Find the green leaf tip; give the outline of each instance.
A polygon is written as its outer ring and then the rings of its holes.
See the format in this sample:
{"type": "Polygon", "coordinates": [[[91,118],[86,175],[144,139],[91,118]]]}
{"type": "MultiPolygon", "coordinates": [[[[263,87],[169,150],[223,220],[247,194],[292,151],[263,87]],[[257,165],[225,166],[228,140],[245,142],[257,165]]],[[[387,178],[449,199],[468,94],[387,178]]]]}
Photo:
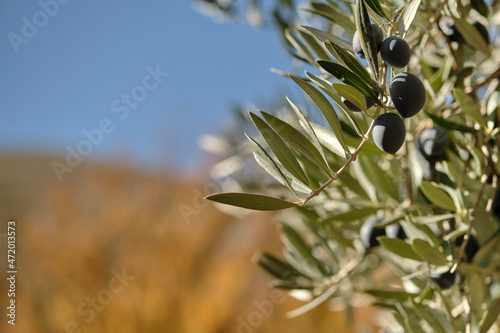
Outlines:
{"type": "Polygon", "coordinates": [[[264,211],[268,211],[285,209],[293,207],[298,204],[291,202],[276,198],[258,194],[239,193],[229,192],[227,193],[219,193],[207,196],[205,199],[220,203],[242,208],[264,211]]]}

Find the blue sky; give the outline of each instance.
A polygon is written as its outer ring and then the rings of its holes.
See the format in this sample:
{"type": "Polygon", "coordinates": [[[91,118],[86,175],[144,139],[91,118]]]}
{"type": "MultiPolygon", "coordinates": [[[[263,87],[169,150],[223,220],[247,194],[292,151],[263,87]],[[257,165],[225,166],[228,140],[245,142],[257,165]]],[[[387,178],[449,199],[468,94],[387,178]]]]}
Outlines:
{"type": "Polygon", "coordinates": [[[194,168],[201,156],[197,141],[199,134],[216,131],[229,117],[228,106],[231,101],[248,102],[272,96],[277,87],[288,85],[285,79],[269,71],[270,67],[289,69],[292,60],[285,52],[275,30],[255,30],[243,24],[216,24],[210,19],[194,11],[189,0],[76,1],[62,0],[21,1],[5,0],[0,3],[0,54],[1,62],[0,85],[1,89],[0,154],[19,152],[66,155],[68,147],[76,151],[79,144],[87,139],[83,131],[94,133],[94,141],[86,158],[95,159],[124,158],[139,166],[156,167],[168,165],[181,169],[194,168]]]}

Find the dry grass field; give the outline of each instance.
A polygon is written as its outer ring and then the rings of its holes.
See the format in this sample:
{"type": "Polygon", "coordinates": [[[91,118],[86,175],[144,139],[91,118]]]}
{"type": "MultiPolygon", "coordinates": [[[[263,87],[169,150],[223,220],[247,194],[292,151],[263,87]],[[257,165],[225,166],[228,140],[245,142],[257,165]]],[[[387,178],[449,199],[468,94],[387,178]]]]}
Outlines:
{"type": "Polygon", "coordinates": [[[281,247],[275,221],[265,213],[255,213],[242,220],[224,214],[199,198],[204,189],[204,181],[187,179],[178,175],[168,174],[141,173],[118,163],[114,166],[85,164],[64,175],[64,181],[59,183],[51,168],[52,158],[4,157],[0,159],[0,220],[1,276],[7,271],[5,234],[8,220],[15,219],[17,229],[17,244],[16,327],[8,325],[5,313],[8,286],[5,277],[0,280],[1,319],[0,332],[60,333],[65,332],[194,332],[198,333],[317,332],[372,332],[365,322],[371,319],[373,312],[367,309],[354,313],[356,326],[346,326],[346,313],[330,311],[326,305],[298,318],[286,319],[285,313],[303,304],[282,292],[275,292],[266,286],[271,278],[251,262],[251,256],[261,249],[279,254],[281,247]],[[189,220],[180,213],[180,207],[191,207],[189,220]]]}

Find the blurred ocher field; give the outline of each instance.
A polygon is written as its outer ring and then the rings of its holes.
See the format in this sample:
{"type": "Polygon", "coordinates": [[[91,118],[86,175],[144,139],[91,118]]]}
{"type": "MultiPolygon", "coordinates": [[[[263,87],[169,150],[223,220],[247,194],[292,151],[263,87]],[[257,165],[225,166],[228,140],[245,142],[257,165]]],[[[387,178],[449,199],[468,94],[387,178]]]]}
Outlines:
{"type": "MultiPolygon", "coordinates": [[[[58,182],[51,168],[52,158],[4,157],[0,159],[0,187],[1,251],[5,254],[7,221],[14,218],[17,229],[17,247],[16,326],[7,325],[6,304],[8,286],[5,277],[0,280],[1,319],[0,332],[38,332],[43,333],[78,332],[141,332],[246,333],[269,332],[372,332],[375,310],[368,308],[356,309],[351,315],[356,325],[347,325],[346,312],[334,312],[325,305],[298,318],[288,319],[285,314],[303,304],[283,292],[272,290],[267,284],[273,279],[250,261],[259,248],[279,255],[281,247],[275,221],[264,213],[251,213],[244,221],[224,214],[198,198],[206,185],[205,181],[187,179],[173,174],[144,174],[118,163],[114,165],[85,164],[66,174],[62,183],[58,182]],[[180,213],[180,207],[191,207],[190,219],[180,213]]],[[[6,255],[1,255],[2,277],[7,270],[6,255]]]]}

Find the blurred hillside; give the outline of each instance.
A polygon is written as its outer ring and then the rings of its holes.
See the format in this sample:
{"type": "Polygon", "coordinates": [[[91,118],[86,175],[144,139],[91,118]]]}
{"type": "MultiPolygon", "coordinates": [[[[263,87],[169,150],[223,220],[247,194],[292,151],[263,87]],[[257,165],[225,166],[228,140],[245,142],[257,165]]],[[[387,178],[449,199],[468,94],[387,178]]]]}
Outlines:
{"type": "MultiPolygon", "coordinates": [[[[8,325],[5,314],[5,302],[8,286],[5,278],[0,279],[1,311],[0,332],[210,332],[355,332],[369,327],[362,322],[371,320],[371,310],[365,310],[354,314],[358,327],[345,327],[346,313],[329,311],[327,304],[299,318],[285,319],[285,313],[303,304],[265,286],[272,279],[251,262],[251,256],[260,249],[280,254],[281,245],[274,221],[264,213],[251,214],[243,221],[221,213],[200,198],[209,183],[187,179],[177,175],[142,173],[120,164],[115,166],[91,164],[81,165],[59,183],[51,168],[52,158],[4,157],[0,159],[0,237],[2,258],[6,257],[5,234],[9,218],[17,222],[17,259],[18,275],[16,299],[17,305],[16,327],[8,325]],[[190,212],[189,218],[181,213],[181,206],[190,212]]],[[[6,273],[6,260],[2,259],[0,269],[6,273]]]]}

